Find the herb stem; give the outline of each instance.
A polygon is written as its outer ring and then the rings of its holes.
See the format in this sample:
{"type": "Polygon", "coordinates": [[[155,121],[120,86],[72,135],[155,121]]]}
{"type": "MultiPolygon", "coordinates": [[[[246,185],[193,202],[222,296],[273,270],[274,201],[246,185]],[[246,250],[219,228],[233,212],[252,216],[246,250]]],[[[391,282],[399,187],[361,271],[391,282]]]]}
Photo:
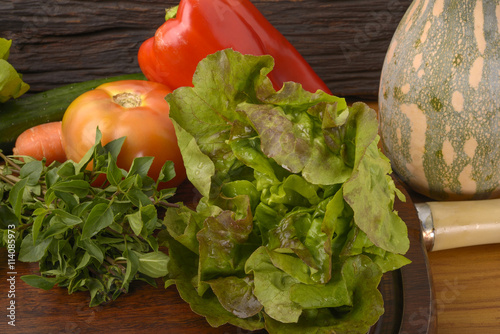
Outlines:
{"type": "Polygon", "coordinates": [[[166,202],[167,201],[157,201],[153,198],[151,196],[150,199],[154,205],[160,205],[166,207],[179,208],[180,206],[179,204],[166,202]]]}
{"type": "Polygon", "coordinates": [[[7,176],[3,175],[0,174],[0,179],[5,182],[13,186],[17,183],[7,176]]]}
{"type": "Polygon", "coordinates": [[[15,163],[9,158],[2,153],[0,151],[0,156],[5,162],[18,171],[22,170],[21,169],[21,167],[15,163]]]}

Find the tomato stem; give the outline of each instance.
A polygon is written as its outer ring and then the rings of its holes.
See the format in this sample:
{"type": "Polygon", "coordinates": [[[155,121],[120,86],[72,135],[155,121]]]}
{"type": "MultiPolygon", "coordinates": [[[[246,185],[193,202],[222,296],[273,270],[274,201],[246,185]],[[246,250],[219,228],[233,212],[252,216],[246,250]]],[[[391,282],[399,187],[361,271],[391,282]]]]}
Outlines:
{"type": "Polygon", "coordinates": [[[113,101],[121,106],[125,108],[134,108],[140,106],[142,102],[140,95],[127,92],[125,92],[113,96],[113,101]]]}

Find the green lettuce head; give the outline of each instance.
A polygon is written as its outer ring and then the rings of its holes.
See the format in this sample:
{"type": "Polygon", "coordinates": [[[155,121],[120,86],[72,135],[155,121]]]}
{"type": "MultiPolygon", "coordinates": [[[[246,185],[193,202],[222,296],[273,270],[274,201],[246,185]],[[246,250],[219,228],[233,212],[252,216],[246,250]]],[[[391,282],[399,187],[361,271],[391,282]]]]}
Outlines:
{"type": "Polygon", "coordinates": [[[195,211],[185,206],[168,210],[164,222],[166,229],[162,236],[169,248],[170,259],[167,286],[175,284],[181,295],[196,313],[203,315],[213,327],[228,323],[250,330],[265,328],[271,333],[366,333],[383,312],[383,299],[377,287],[384,272],[397,269],[409,262],[404,256],[409,247],[406,225],[393,209],[395,197],[400,196],[390,175],[390,162],[378,149],[378,125],[375,111],[361,102],[348,107],[346,100],[319,91],[312,93],[306,91],[297,83],[288,82],[277,92],[267,77],[274,64],[272,57],[244,55],[228,49],[213,54],[201,61],[193,78],[193,87],[182,87],[167,96],[189,179],[202,195],[195,211]]]}

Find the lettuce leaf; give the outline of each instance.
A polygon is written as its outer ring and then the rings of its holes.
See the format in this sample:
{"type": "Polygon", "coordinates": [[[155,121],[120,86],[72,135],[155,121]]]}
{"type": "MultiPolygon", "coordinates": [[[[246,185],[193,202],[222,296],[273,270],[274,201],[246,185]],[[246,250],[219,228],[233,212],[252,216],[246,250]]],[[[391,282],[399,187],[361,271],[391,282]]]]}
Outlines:
{"type": "Polygon", "coordinates": [[[22,75],[18,73],[12,65],[7,61],[10,53],[10,48],[13,41],[2,38],[0,38],[0,103],[5,102],[12,98],[17,98],[24,94],[31,87],[22,80],[22,75]]]}
{"type": "Polygon", "coordinates": [[[362,102],[348,106],[344,99],[318,91],[314,93],[306,92],[298,83],[288,82],[277,92],[267,77],[274,64],[272,57],[246,55],[227,49],[210,55],[199,64],[193,79],[193,87],[183,87],[166,96],[189,179],[203,196],[194,210],[185,206],[169,209],[165,217],[164,244],[169,247],[169,274],[166,286],[175,285],[194,312],[203,315],[213,327],[228,323],[251,330],[265,327],[269,333],[366,333],[383,312],[383,300],[377,287],[384,272],[397,269],[410,262],[404,256],[409,246],[406,226],[393,209],[395,197],[400,196],[390,175],[391,169],[387,159],[378,149],[378,125],[375,112],[362,102]]]}

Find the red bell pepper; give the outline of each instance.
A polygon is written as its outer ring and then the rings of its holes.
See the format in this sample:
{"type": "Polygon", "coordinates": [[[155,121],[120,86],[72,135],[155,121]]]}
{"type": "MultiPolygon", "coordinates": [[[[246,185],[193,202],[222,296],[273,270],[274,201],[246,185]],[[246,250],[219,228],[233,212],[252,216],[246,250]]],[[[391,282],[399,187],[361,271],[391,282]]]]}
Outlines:
{"type": "Polygon", "coordinates": [[[276,89],[280,89],[285,81],[292,81],[301,83],[304,88],[312,93],[319,89],[331,93],[326,85],[294,47],[259,11],[249,0],[181,0],[178,6],[173,8],[175,17],[167,18],[166,22],[157,29],[155,36],[146,40],[141,46],[138,53],[138,60],[142,71],[149,80],[162,83],[173,90],[182,86],[192,86],[192,78],[198,63],[208,55],[224,49],[231,48],[243,54],[262,55],[269,54],[275,59],[275,66],[269,77],[276,89]]]}

